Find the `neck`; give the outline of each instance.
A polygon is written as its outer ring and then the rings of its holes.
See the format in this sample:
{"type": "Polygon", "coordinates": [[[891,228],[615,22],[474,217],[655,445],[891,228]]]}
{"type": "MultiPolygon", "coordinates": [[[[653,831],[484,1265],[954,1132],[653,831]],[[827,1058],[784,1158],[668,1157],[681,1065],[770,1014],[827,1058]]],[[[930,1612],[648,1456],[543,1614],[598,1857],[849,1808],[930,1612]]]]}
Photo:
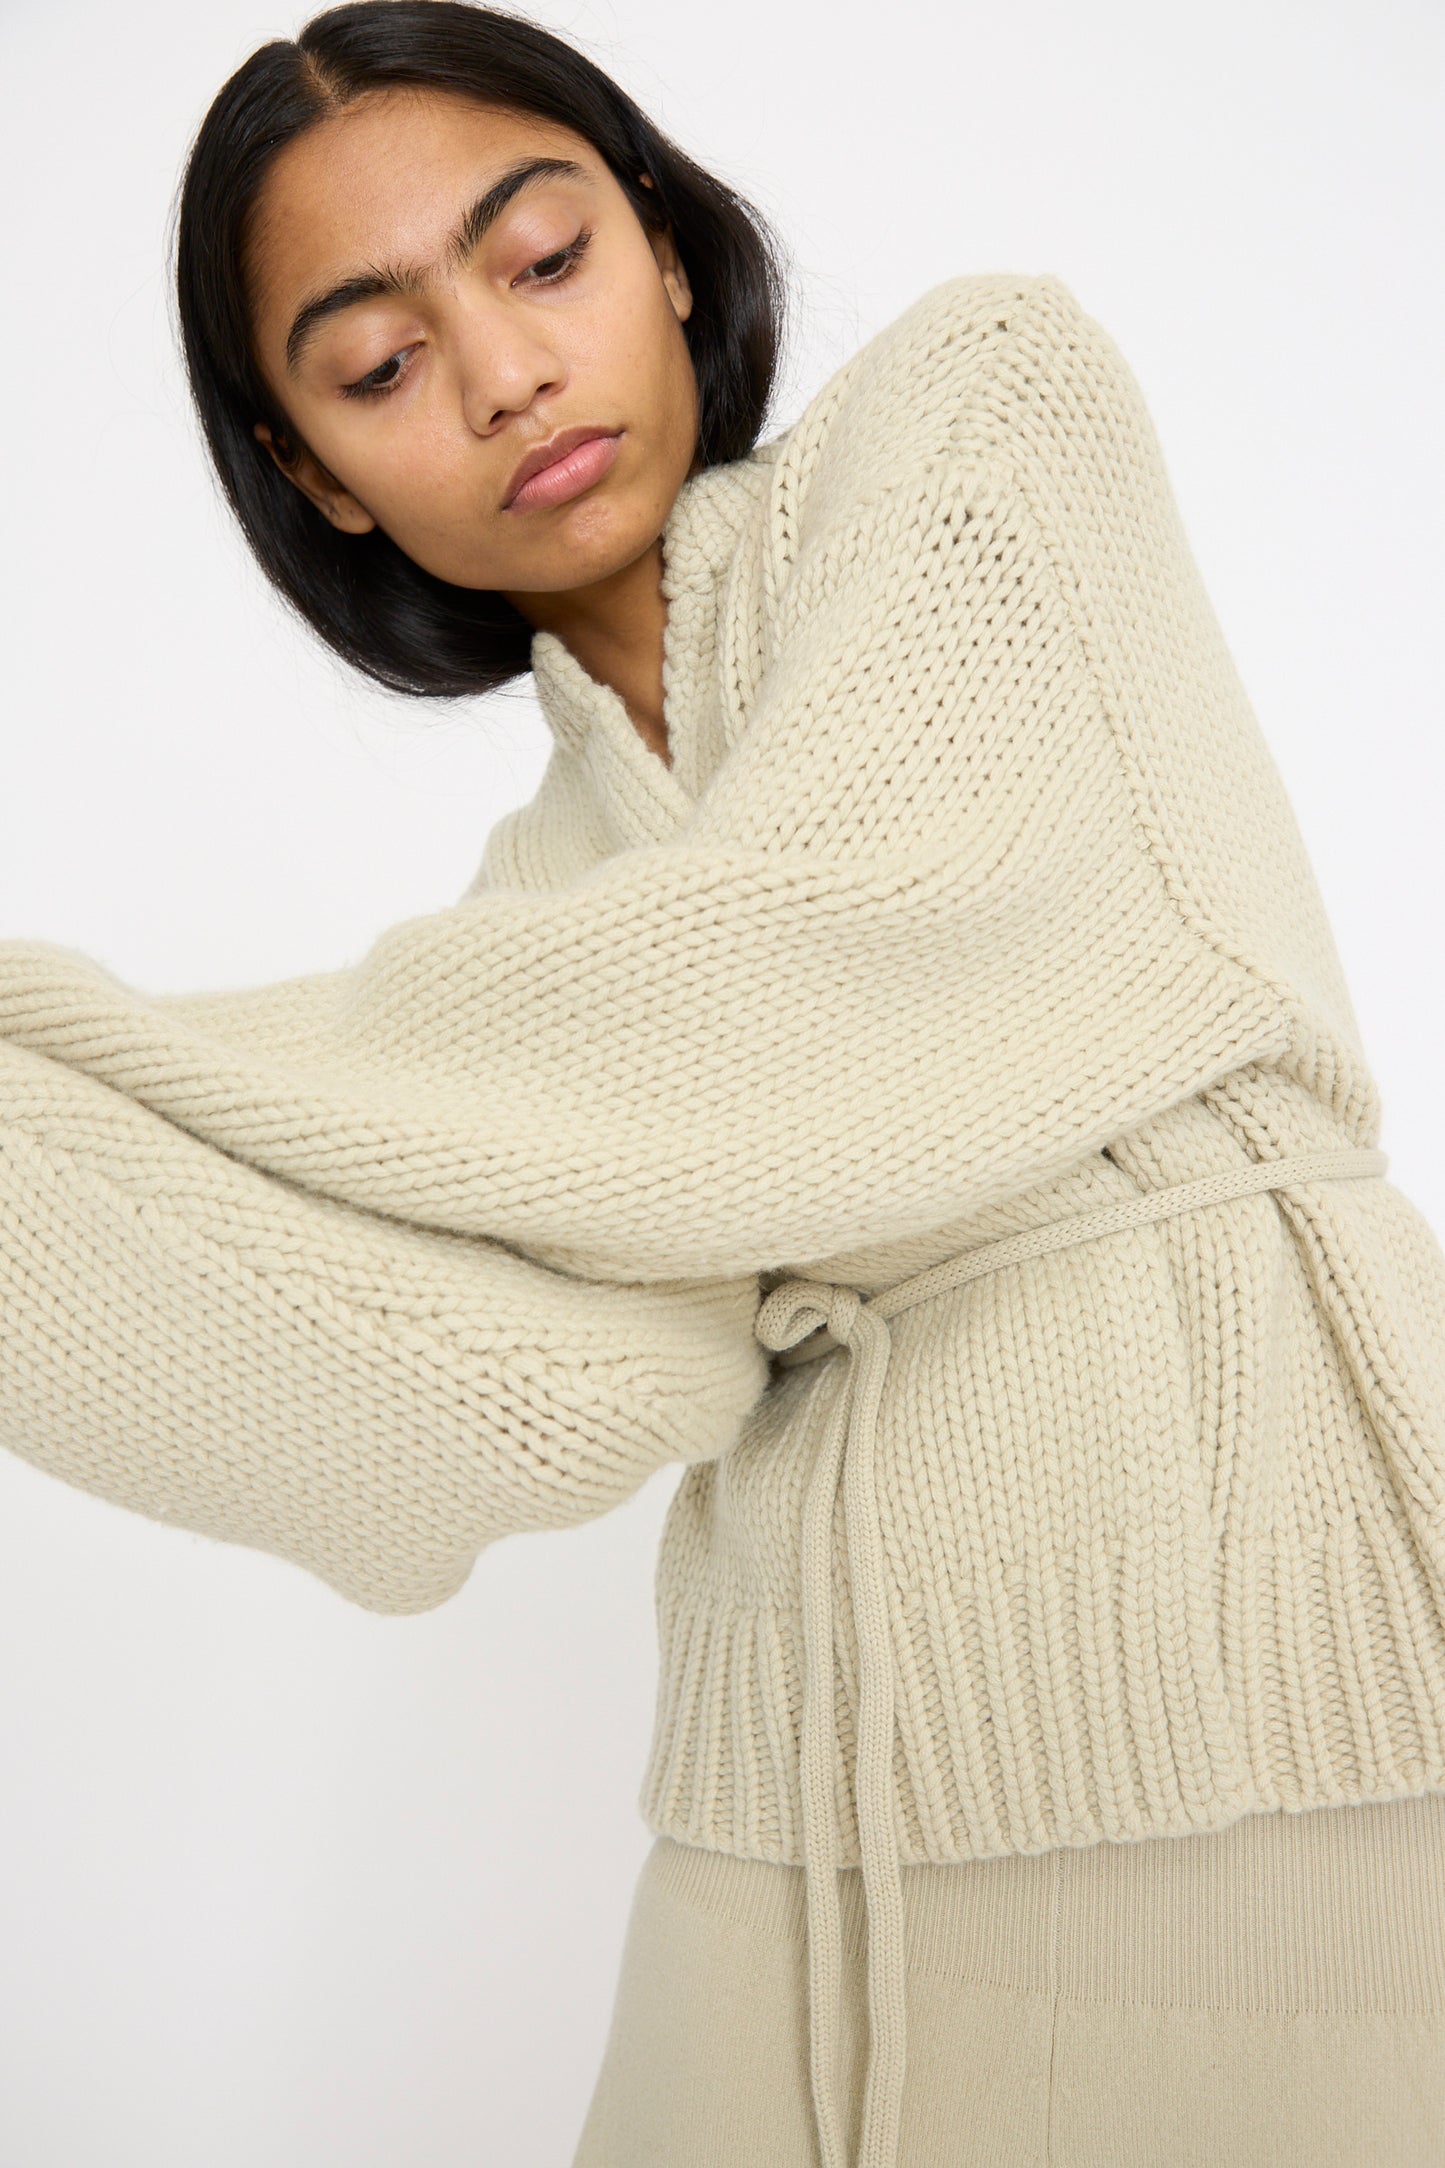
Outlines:
{"type": "Polygon", "coordinates": [[[575,590],[509,596],[534,628],[554,632],[592,677],[616,690],[647,747],[670,765],[664,709],[662,665],[667,606],[661,591],[663,554],[660,536],[640,556],[605,579],[575,590]]]}

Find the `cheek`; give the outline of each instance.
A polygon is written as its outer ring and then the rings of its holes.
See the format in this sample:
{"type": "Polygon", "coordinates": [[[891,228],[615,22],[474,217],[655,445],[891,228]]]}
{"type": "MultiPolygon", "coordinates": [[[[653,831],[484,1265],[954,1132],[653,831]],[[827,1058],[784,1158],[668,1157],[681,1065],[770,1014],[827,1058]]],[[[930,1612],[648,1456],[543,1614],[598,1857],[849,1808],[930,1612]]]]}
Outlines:
{"type": "Polygon", "coordinates": [[[464,458],[465,445],[460,431],[421,426],[400,431],[387,441],[361,447],[354,455],[352,464],[358,479],[349,485],[388,530],[417,529],[436,533],[462,514],[469,502],[474,517],[476,486],[474,450],[471,464],[464,458]]]}
{"type": "Polygon", "coordinates": [[[691,429],[694,409],[694,383],[692,366],[683,327],[676,315],[666,288],[655,278],[630,321],[621,344],[628,357],[628,376],[623,394],[640,427],[658,448],[677,449],[691,429]]]}
{"type": "Polygon", "coordinates": [[[598,358],[605,369],[610,361],[614,370],[630,387],[642,389],[667,384],[677,368],[676,349],[682,330],[650,249],[642,242],[612,286],[598,331],[598,358]]]}

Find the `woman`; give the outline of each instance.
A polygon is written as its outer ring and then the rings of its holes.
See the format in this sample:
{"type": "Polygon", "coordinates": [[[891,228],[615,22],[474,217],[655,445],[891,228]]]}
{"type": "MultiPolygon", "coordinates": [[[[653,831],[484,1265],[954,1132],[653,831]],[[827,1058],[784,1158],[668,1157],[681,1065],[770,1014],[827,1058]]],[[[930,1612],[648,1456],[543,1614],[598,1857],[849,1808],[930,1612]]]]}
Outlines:
{"type": "Polygon", "coordinates": [[[365,0],[255,53],[216,97],[186,171],[176,265],[187,364],[215,467],[262,566],[323,639],[373,680],[417,695],[464,696],[532,671],[555,748],[535,798],[499,823],[459,904],[387,930],[357,967],[240,992],[148,997],[74,951],[0,944],[0,1435],[39,1466],[141,1512],[288,1556],[366,1608],[402,1614],[446,1601],[499,1536],[591,1518],[682,1461],[659,1560],[660,1700],[641,1807],[657,1839],[635,1899],[612,2032],[574,2168],[956,2168],[971,2162],[1427,2163],[1445,2148],[1445,1259],[1378,1151],[1381,1108],[1302,841],[1190,558],[1148,415],[1120,354],[1054,276],[958,275],[931,289],[835,372],[789,429],[762,442],[783,290],[765,229],[583,58],[525,20],[439,0],[365,0]]]}

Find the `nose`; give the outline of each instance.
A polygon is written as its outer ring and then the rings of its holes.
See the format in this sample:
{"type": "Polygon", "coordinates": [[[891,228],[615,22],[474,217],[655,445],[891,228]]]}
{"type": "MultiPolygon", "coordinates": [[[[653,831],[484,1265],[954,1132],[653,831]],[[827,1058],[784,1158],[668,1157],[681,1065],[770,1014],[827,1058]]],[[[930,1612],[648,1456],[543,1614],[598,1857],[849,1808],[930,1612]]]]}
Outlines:
{"type": "Polygon", "coordinates": [[[470,429],[479,436],[491,436],[511,415],[519,414],[563,385],[566,372],[561,357],[541,326],[524,307],[511,308],[492,297],[480,302],[457,298],[456,347],[463,418],[470,429]]]}

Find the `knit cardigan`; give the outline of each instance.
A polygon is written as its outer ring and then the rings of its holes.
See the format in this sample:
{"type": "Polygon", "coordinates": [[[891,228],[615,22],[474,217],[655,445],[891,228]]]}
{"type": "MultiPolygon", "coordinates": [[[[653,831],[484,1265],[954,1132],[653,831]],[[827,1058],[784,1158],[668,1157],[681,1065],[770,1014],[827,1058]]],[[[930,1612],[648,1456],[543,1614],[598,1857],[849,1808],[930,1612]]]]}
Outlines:
{"type": "MultiPolygon", "coordinates": [[[[1298,827],[1193,561],[1143,396],[1111,339],[1057,277],[981,274],[934,286],[840,367],[783,434],[684,483],[664,529],[666,764],[554,634],[533,636],[533,678],[554,745],[536,794],[492,829],[477,876],[456,905],[389,927],[354,966],[242,991],[150,996],[79,953],[33,941],[0,943],[0,1441],[56,1476],[143,1514],[285,1556],[368,1610],[416,1613],[450,1598],[490,1542],[603,1514],[667,1463],[683,1463],[657,1557],[657,1721],[639,1803],[651,1830],[745,1857],[802,1863],[803,1505],[846,1385],[840,1358],[785,1365],[758,1335],[761,1300],[796,1279],[870,1295],[974,1245],[1023,1234],[1023,1251],[897,1316],[869,1439],[891,1715],[882,1772],[898,1861],[955,1861],[1220,1828],[1242,1816],[1445,1789],[1445,1251],[1389,1180],[1296,1179],[1030,1254],[1031,1231],[1161,1190],[1312,1153],[1377,1149],[1381,1104],[1298,827]]],[[[837,1860],[857,1864],[860,1636],[843,1513],[826,1525],[835,1635],[822,1684],[837,1860]]]]}

